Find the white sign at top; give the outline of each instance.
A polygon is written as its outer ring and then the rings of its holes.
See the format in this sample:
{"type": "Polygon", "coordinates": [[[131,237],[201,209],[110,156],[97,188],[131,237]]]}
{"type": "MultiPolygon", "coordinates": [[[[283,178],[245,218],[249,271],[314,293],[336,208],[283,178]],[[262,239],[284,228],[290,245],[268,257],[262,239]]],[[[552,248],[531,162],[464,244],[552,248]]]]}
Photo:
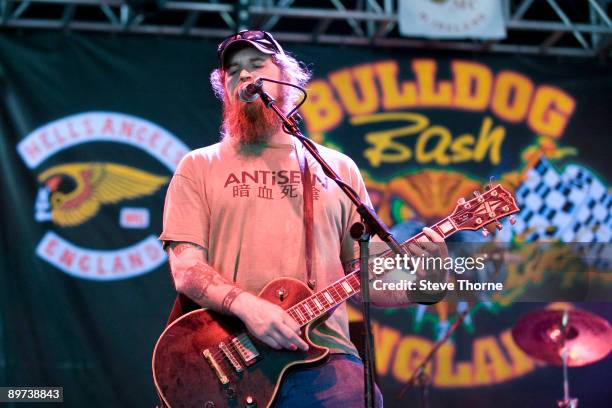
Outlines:
{"type": "Polygon", "coordinates": [[[400,32],[403,36],[436,38],[440,39],[461,38],[502,39],[506,37],[506,32],[503,15],[501,0],[399,0],[399,26],[400,32]]]}

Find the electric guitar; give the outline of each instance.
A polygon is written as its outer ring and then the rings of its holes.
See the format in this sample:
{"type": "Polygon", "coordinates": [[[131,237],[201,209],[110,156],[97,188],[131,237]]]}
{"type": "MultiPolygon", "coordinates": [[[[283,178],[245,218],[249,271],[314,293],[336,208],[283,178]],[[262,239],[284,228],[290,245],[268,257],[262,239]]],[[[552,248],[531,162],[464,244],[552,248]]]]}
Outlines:
{"type": "MultiPolygon", "coordinates": [[[[316,325],[325,320],[327,312],[360,291],[359,263],[356,259],[351,264],[351,272],[331,285],[314,293],[301,281],[291,278],[278,278],[267,284],[260,293],[260,297],[282,307],[304,329],[302,337],[309,345],[309,351],[274,350],[250,335],[239,319],[209,310],[199,309],[186,314],[171,323],[160,336],[155,347],[152,360],[154,383],[160,397],[167,408],[268,407],[272,405],[283,378],[292,368],[319,364],[325,361],[330,349],[315,345],[309,338],[309,333],[316,325]]],[[[476,192],[471,200],[460,199],[453,213],[430,227],[445,238],[460,230],[476,230],[484,227],[492,222],[501,230],[499,219],[519,211],[512,195],[499,184],[481,194],[476,192]]],[[[412,242],[428,241],[422,231],[401,245],[405,248],[412,242]]],[[[393,256],[390,250],[378,256],[393,256]]]]}

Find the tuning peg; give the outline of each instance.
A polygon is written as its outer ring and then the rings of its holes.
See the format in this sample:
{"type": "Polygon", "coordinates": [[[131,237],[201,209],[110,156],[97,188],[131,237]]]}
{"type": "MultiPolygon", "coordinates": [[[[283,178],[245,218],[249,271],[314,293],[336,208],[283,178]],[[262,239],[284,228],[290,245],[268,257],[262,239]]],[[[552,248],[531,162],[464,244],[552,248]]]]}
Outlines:
{"type": "Polygon", "coordinates": [[[497,229],[497,230],[501,231],[503,229],[503,225],[501,223],[497,222],[496,221],[495,225],[497,229]]]}
{"type": "Polygon", "coordinates": [[[493,180],[496,178],[493,176],[491,176],[489,180],[489,182],[486,186],[485,188],[487,192],[488,191],[493,188],[493,180]]]}
{"type": "Polygon", "coordinates": [[[458,205],[462,205],[465,204],[466,201],[464,197],[462,197],[458,199],[457,202],[458,205]]]}
{"type": "Polygon", "coordinates": [[[515,216],[510,216],[509,219],[508,218],[510,224],[513,225],[517,222],[515,221],[517,221],[515,216]]]}
{"type": "Polygon", "coordinates": [[[473,193],[473,196],[476,197],[480,196],[480,192],[477,190],[476,189],[473,193]]]}
{"type": "Polygon", "coordinates": [[[487,237],[491,234],[490,233],[487,229],[483,227],[482,231],[481,231],[483,236],[486,238],[487,237]]]}

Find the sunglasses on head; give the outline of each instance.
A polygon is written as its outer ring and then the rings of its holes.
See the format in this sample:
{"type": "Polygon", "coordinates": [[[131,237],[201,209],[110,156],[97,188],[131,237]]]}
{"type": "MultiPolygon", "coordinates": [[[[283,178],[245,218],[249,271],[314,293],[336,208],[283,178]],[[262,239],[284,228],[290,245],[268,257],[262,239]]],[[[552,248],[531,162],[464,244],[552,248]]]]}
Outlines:
{"type": "Polygon", "coordinates": [[[218,56],[221,61],[221,59],[224,51],[230,44],[238,40],[245,40],[252,41],[265,48],[280,54],[285,54],[279,43],[275,40],[271,34],[265,31],[253,30],[243,30],[236,34],[228,37],[221,42],[218,47],[218,56]]]}

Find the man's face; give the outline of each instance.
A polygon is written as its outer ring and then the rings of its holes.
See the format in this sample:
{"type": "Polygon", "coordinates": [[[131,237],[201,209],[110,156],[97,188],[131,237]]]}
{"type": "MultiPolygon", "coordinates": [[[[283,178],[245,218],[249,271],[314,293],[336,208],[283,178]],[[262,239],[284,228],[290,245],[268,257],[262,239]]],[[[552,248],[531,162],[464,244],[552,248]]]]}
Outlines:
{"type": "MultiPolygon", "coordinates": [[[[243,143],[252,143],[265,142],[281,129],[280,122],[273,111],[265,107],[261,100],[248,103],[241,101],[238,96],[240,91],[259,77],[263,77],[280,80],[282,76],[280,68],[274,64],[270,56],[252,47],[246,47],[229,56],[224,74],[224,84],[223,125],[225,134],[243,143]]],[[[269,95],[277,101],[278,106],[283,106],[284,102],[280,85],[267,82],[264,82],[263,88],[269,95]]]]}
{"type": "MultiPolygon", "coordinates": [[[[254,81],[259,77],[264,77],[277,80],[281,80],[281,71],[273,62],[270,55],[265,54],[253,47],[247,47],[237,51],[229,56],[225,70],[225,91],[228,98],[228,102],[235,103],[238,99],[238,92],[243,88],[254,81]]],[[[264,88],[274,99],[278,99],[279,95],[279,86],[268,82],[264,84],[264,88]]]]}

